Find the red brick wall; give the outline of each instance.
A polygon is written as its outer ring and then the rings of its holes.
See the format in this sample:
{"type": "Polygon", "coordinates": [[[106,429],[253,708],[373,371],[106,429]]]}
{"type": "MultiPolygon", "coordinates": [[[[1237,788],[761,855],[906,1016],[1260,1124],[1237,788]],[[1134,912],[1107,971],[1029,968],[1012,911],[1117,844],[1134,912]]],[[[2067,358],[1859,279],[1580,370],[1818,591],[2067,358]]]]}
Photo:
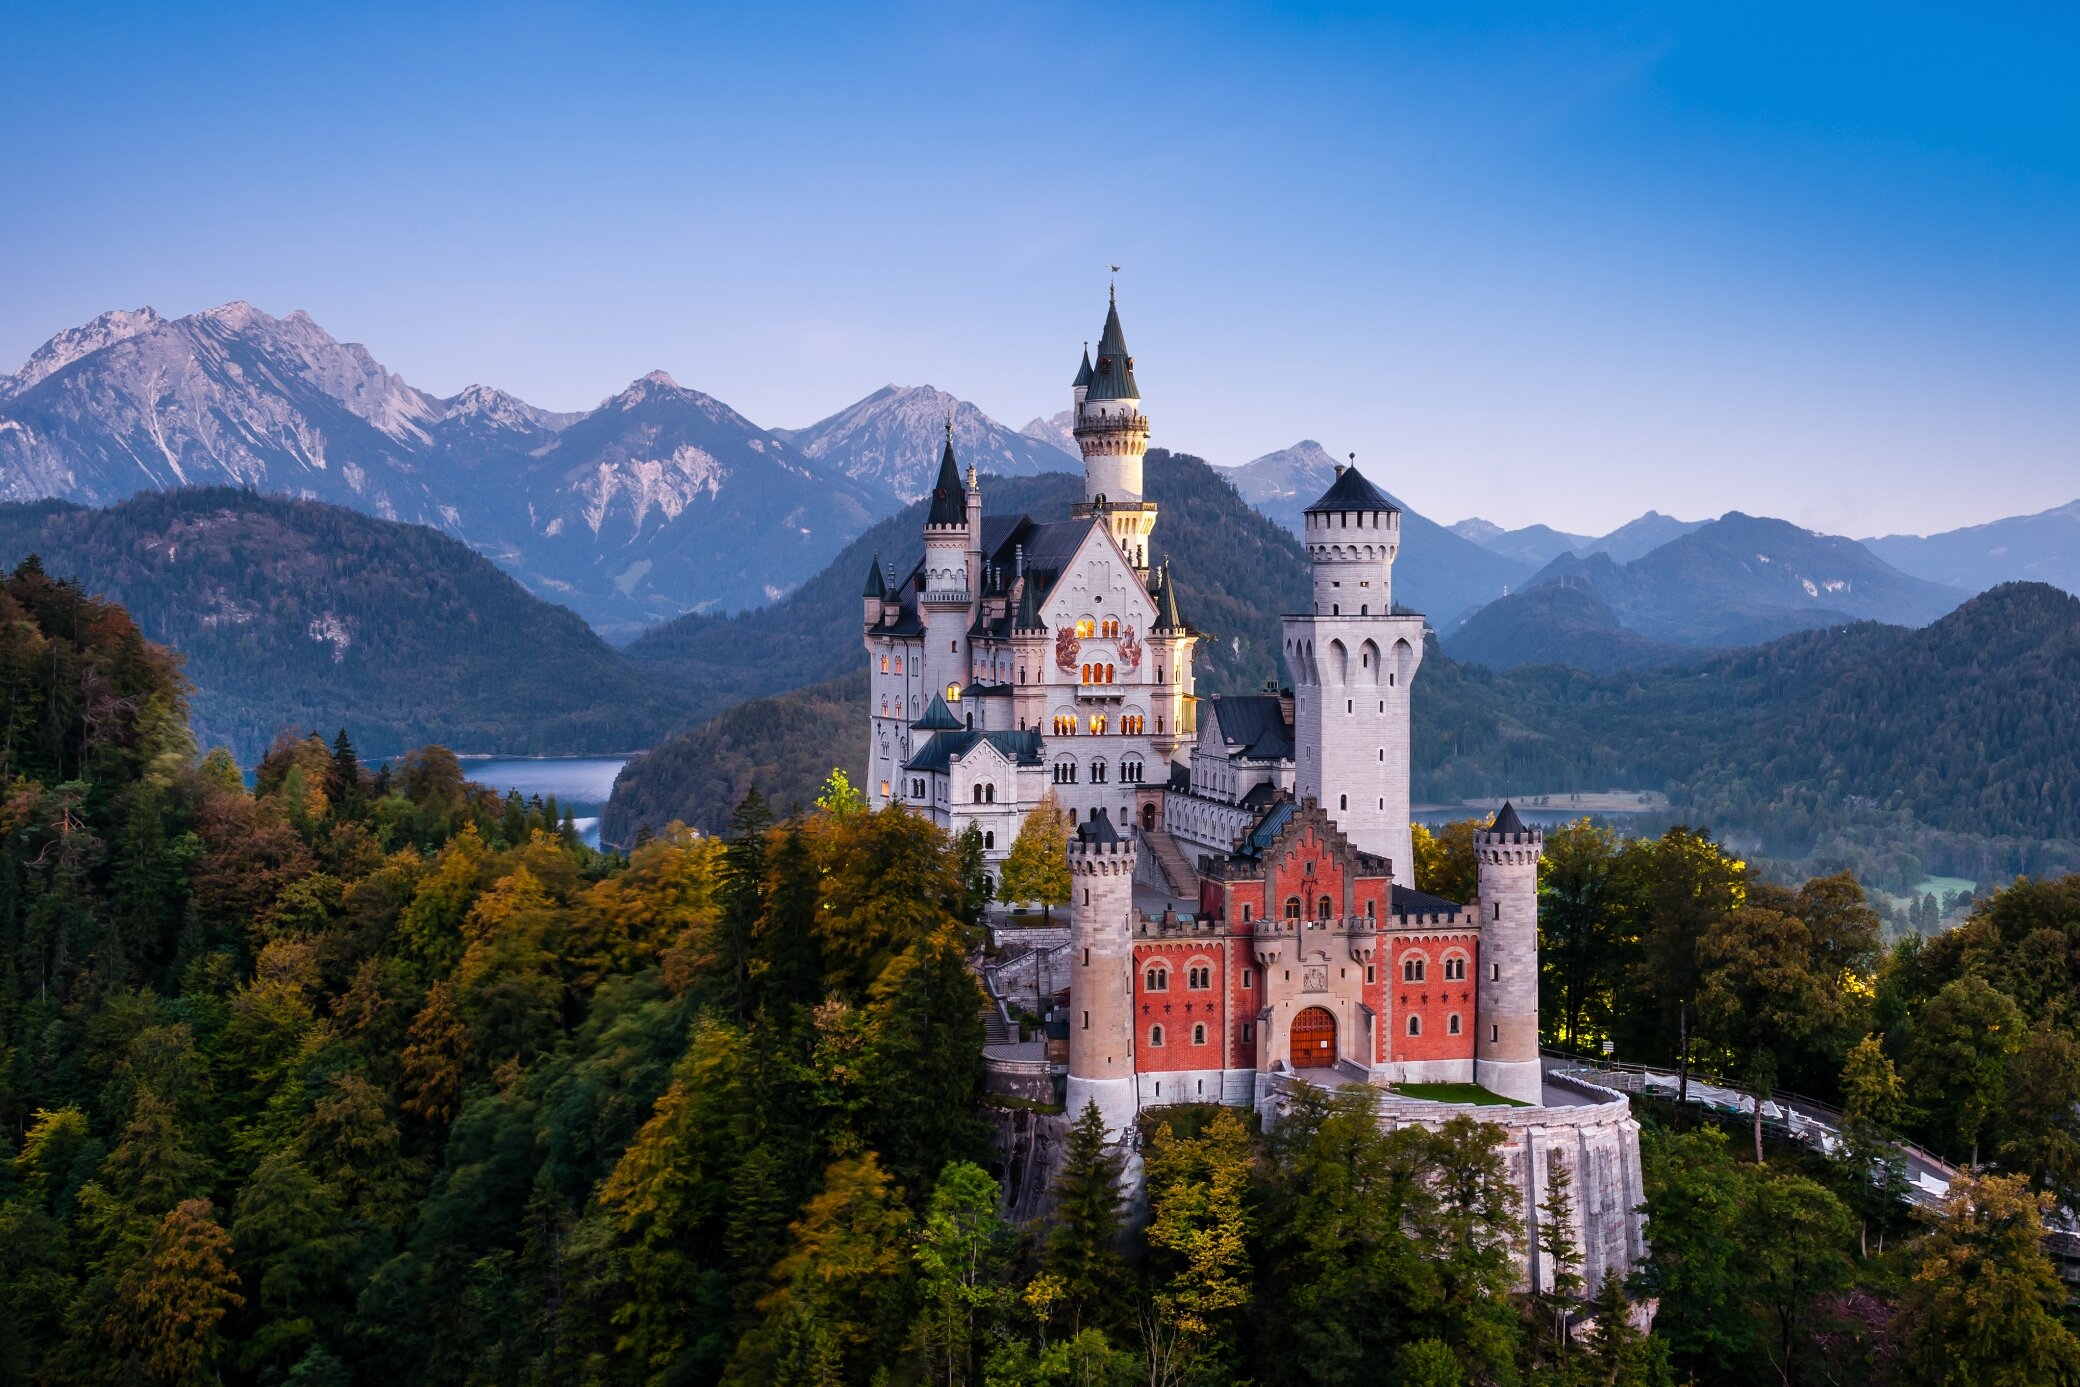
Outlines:
{"type": "Polygon", "coordinates": [[[1135,950],[1134,998],[1137,1071],[1151,1073],[1223,1067],[1222,1000],[1228,985],[1228,941],[1209,937],[1205,939],[1137,943],[1135,950]],[[1147,988],[1149,966],[1156,961],[1168,967],[1168,990],[1151,993],[1147,988]],[[1210,969],[1210,986],[1201,991],[1189,988],[1189,969],[1196,965],[1210,969]],[[1162,1024],[1165,1042],[1159,1047],[1149,1043],[1151,1025],[1162,1024]],[[1191,1042],[1195,1025],[1205,1026],[1205,1042],[1195,1045],[1191,1042]]]}
{"type": "Polygon", "coordinates": [[[1398,1061],[1472,1058],[1477,1017],[1474,1003],[1478,965],[1477,930],[1424,935],[1391,941],[1390,972],[1381,980],[1386,1007],[1375,1007],[1383,1015],[1392,1011],[1387,1059],[1398,1061]],[[1466,958],[1465,978],[1445,981],[1444,960],[1455,953],[1466,958]],[[1405,962],[1418,956],[1424,960],[1424,979],[1420,982],[1405,981],[1405,962]],[[1407,1019],[1412,1013],[1422,1019],[1422,1035],[1413,1038],[1407,1034],[1407,1019]],[[1449,1034],[1449,1016],[1455,1012],[1461,1017],[1461,1034],[1449,1034]]]}

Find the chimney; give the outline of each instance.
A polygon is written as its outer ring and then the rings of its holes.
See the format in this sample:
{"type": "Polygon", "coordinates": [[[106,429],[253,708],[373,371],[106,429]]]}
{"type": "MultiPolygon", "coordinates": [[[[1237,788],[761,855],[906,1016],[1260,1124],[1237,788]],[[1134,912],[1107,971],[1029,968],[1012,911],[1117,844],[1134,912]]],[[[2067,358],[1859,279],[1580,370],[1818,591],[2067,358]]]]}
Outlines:
{"type": "Polygon", "coordinates": [[[1289,727],[1293,725],[1295,714],[1294,694],[1290,688],[1283,688],[1278,691],[1279,704],[1282,721],[1289,727]]]}

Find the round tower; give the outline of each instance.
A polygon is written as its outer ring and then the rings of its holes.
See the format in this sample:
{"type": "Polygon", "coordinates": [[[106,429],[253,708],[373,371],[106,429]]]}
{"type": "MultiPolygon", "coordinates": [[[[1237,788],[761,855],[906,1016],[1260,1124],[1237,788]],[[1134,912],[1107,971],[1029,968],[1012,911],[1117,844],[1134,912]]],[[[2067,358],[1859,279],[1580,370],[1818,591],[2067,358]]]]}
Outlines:
{"type": "Polygon", "coordinates": [[[1141,398],[1134,376],[1134,357],[1127,351],[1114,296],[1110,299],[1096,359],[1078,373],[1073,431],[1086,467],[1086,494],[1078,515],[1104,513],[1114,538],[1137,569],[1147,568],[1147,542],[1156,520],[1156,507],[1144,499],[1144,459],[1148,444],[1149,422],[1140,409],[1141,398]]]}
{"type": "Polygon", "coordinates": [[[1091,1101],[1097,1103],[1110,1136],[1116,1139],[1131,1127],[1135,1114],[1132,977],[1134,842],[1117,832],[1102,808],[1077,829],[1067,848],[1071,879],[1071,938],[1069,1058],[1065,1110],[1072,1122],[1091,1101]]]}
{"type": "Polygon", "coordinates": [[[1543,1102],[1539,1041],[1538,874],[1543,845],[1542,831],[1526,826],[1507,802],[1489,826],[1474,833],[1481,929],[1474,1080],[1496,1093],[1536,1105],[1543,1102]]]}

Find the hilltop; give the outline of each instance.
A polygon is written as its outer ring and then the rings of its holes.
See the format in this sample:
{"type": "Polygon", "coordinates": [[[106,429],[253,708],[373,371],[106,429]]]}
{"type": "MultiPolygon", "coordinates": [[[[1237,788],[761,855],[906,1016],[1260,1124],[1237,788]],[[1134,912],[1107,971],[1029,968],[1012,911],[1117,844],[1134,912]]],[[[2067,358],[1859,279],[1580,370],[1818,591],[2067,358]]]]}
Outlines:
{"type": "Polygon", "coordinates": [[[616,751],[641,746],[691,719],[682,697],[630,667],[573,612],[541,601],[469,547],[428,528],[378,520],[340,507],[213,488],[141,495],[99,510],[56,501],[0,506],[0,565],[11,568],[33,553],[53,578],[75,578],[93,594],[124,605],[146,637],[180,651],[192,692],[193,719],[203,741],[228,744],[248,765],[284,727],[330,734],[341,725],[371,757],[401,752],[431,739],[463,750],[514,753],[616,751]]]}

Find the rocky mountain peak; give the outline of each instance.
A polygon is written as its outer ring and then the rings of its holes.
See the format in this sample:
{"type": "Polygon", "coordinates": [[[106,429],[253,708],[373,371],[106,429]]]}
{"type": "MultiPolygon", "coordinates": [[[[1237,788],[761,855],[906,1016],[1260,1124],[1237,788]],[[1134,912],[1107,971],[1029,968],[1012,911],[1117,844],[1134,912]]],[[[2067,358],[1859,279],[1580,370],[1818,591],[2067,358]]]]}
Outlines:
{"type": "Polygon", "coordinates": [[[0,398],[25,392],[43,380],[88,355],[157,327],[164,321],[153,308],[146,306],[133,310],[114,310],[101,314],[87,323],[58,333],[34,352],[13,376],[0,379],[0,398]]]}

